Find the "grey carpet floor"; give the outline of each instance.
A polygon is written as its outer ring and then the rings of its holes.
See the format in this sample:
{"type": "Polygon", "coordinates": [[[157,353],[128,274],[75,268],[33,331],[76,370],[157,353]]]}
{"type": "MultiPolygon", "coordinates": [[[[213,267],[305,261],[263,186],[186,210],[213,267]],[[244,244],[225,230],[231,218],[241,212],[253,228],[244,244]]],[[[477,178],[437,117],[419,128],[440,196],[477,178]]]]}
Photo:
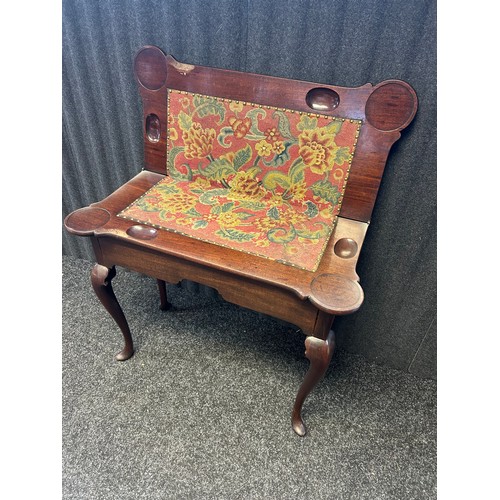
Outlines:
{"type": "Polygon", "coordinates": [[[92,291],[89,277],[92,263],[63,256],[63,314],[62,321],[63,363],[62,475],[64,499],[429,499],[436,498],[436,382],[373,364],[356,355],[337,350],[325,378],[306,401],[303,413],[309,432],[305,438],[298,438],[290,428],[290,413],[295,395],[309,364],[304,355],[303,334],[281,322],[226,303],[213,294],[197,292],[187,287],[168,286],[169,299],[176,309],[160,312],[155,280],[119,268],[113,284],[135,338],[136,354],[125,363],[115,362],[113,356],[121,347],[121,334],[92,291]]]}

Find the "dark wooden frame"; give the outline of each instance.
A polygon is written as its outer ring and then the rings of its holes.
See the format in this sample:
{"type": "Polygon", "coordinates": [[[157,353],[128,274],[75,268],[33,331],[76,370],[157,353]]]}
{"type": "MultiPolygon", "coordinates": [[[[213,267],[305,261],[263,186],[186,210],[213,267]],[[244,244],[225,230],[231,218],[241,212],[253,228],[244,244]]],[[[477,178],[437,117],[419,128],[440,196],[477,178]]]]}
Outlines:
{"type": "Polygon", "coordinates": [[[310,367],[298,392],[292,412],[292,427],[297,434],[304,435],[306,430],[300,414],[304,400],[325,373],[333,353],[335,342],[331,328],[335,316],[353,313],[362,305],[364,295],[355,269],[391,146],[400,136],[400,132],[412,121],[417,109],[417,96],[409,84],[399,80],[387,80],[375,86],[368,84],[355,88],[339,87],[180,63],[154,46],[142,47],[135,58],[134,70],[143,104],[144,144],[144,167],[140,173],[105,199],[69,214],[65,220],[65,227],[72,234],[90,237],[97,261],[92,272],[92,285],[101,302],[117,323],[123,334],[125,345],[117,356],[117,360],[127,360],[134,352],[132,337],[125,317],[112,289],[111,281],[115,274],[115,266],[122,266],[158,279],[161,309],[168,310],[165,282],[174,284],[187,279],[215,288],[228,301],[287,321],[298,326],[305,334],[306,357],[310,360],[310,367]],[[168,88],[306,112],[313,112],[361,120],[362,125],[337,225],[317,270],[310,272],[251,255],[193,239],[171,232],[140,225],[118,217],[118,213],[166,175],[167,95],[168,88]]]}

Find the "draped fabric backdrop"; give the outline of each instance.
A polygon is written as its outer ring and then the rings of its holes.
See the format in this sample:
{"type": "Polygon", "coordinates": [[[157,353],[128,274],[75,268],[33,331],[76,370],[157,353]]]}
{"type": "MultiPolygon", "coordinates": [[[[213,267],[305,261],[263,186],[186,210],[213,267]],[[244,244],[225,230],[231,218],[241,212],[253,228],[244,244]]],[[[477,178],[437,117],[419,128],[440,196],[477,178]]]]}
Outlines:
{"type": "MultiPolygon", "coordinates": [[[[429,378],[436,378],[436,4],[434,0],[131,0],[63,0],[63,177],[62,181],[63,217],[73,210],[102,199],[141,170],[143,155],[141,105],[131,66],[135,54],[142,45],[156,45],[182,62],[351,87],[393,78],[406,80],[414,87],[419,99],[419,109],[415,119],[392,149],[358,267],[365,296],[363,307],[353,315],[337,318],[334,324],[340,346],[376,362],[429,378]]],[[[93,261],[93,254],[88,240],[71,236],[63,231],[63,254],[93,261]]]]}

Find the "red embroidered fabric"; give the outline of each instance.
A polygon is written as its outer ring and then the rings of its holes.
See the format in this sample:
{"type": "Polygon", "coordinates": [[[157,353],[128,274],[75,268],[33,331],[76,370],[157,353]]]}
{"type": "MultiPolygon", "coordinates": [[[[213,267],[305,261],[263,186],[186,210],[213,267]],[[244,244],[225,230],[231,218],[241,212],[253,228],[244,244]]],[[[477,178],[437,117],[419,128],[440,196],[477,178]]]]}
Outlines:
{"type": "Polygon", "coordinates": [[[235,101],[174,90],[169,90],[168,98],[167,176],[117,215],[124,218],[291,265],[310,271],[316,270],[335,224],[344,192],[361,122],[353,120],[235,101]]]}

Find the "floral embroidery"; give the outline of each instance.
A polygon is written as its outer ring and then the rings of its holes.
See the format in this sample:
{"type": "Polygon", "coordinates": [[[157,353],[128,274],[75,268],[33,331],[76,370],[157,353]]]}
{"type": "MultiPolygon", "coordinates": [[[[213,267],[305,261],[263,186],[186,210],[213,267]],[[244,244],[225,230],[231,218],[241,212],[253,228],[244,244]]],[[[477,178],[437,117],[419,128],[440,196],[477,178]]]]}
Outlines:
{"type": "Polygon", "coordinates": [[[303,113],[178,91],[170,90],[168,94],[167,176],[118,215],[125,218],[271,259],[312,271],[316,270],[336,221],[356,144],[361,122],[311,113],[303,113]]]}
{"type": "Polygon", "coordinates": [[[266,193],[265,190],[258,181],[245,171],[240,171],[232,179],[229,193],[227,194],[227,198],[235,201],[244,200],[252,201],[253,200],[257,201],[264,197],[266,193]]]}
{"type": "Polygon", "coordinates": [[[248,132],[252,124],[251,120],[247,118],[243,120],[238,119],[234,117],[229,118],[229,123],[233,130],[234,136],[239,139],[244,137],[248,132]]]}
{"type": "Polygon", "coordinates": [[[176,129],[174,128],[170,128],[168,131],[168,136],[169,140],[174,141],[178,139],[178,133],[176,129]]]}
{"type": "Polygon", "coordinates": [[[264,133],[268,141],[272,142],[276,142],[278,139],[278,133],[276,127],[274,127],[266,129],[264,133]]]}
{"type": "Polygon", "coordinates": [[[243,102],[231,101],[229,105],[229,109],[235,113],[237,113],[243,110],[243,102]]]}
{"type": "Polygon", "coordinates": [[[281,153],[285,151],[286,148],[283,142],[277,140],[273,142],[272,146],[272,150],[276,155],[280,155],[281,153]]]}
{"type": "Polygon", "coordinates": [[[311,168],[313,173],[322,174],[332,169],[334,157],[332,149],[336,147],[333,136],[327,134],[325,130],[317,129],[305,130],[299,137],[299,153],[305,164],[311,168]]]}
{"type": "Polygon", "coordinates": [[[215,129],[203,129],[200,123],[193,123],[188,131],[184,131],[182,135],[185,147],[184,155],[186,159],[203,158],[209,155],[212,151],[212,144],[215,138],[215,129]]]}
{"type": "Polygon", "coordinates": [[[257,151],[260,156],[268,156],[272,153],[273,149],[273,145],[268,142],[264,140],[263,140],[258,143],[257,143],[255,147],[257,151]]]}

